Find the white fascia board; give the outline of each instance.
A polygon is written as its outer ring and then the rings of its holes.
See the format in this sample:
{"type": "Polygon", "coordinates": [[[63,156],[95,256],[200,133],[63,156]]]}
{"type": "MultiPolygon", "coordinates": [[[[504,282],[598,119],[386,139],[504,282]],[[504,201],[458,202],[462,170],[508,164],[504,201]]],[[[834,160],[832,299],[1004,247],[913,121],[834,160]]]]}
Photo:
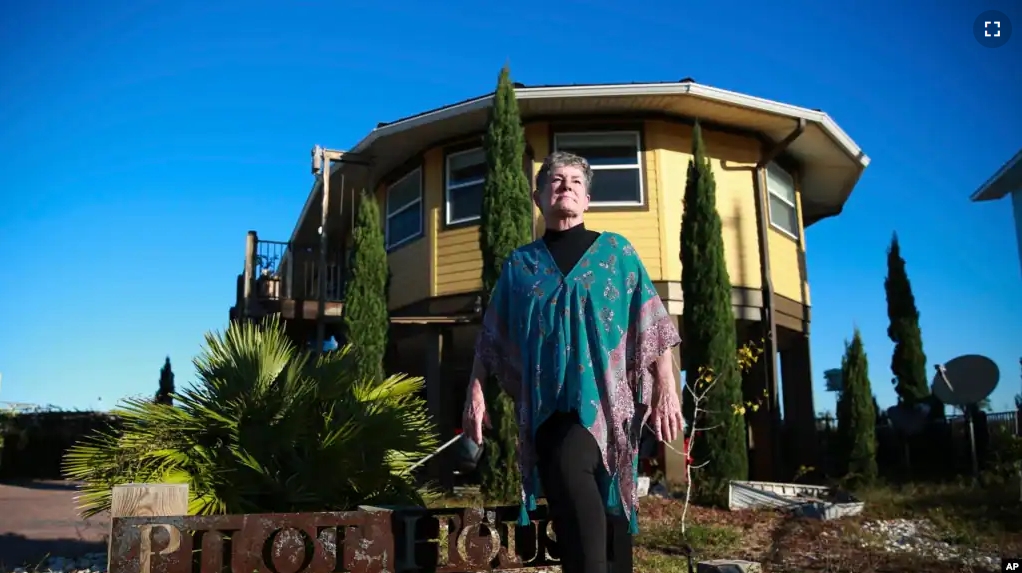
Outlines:
{"type": "MultiPolygon", "coordinates": [[[[757,97],[694,83],[679,83],[629,84],[614,84],[516,88],[516,97],[520,100],[558,98],[617,97],[663,95],[689,95],[732,105],[816,123],[864,169],[869,165],[870,160],[847,134],[826,113],[757,97]]],[[[350,153],[362,153],[379,138],[397,134],[416,127],[471,112],[488,108],[491,104],[493,93],[477,98],[394,122],[374,129],[353,148],[350,153]]],[[[292,233],[291,240],[295,240],[299,229],[319,189],[319,180],[313,187],[292,233]]]]}

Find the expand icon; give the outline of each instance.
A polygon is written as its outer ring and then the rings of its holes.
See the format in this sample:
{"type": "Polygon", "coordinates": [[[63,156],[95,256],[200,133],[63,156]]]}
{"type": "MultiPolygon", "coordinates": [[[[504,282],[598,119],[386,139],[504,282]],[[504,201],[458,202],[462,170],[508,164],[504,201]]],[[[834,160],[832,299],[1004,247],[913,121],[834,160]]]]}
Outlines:
{"type": "Polygon", "coordinates": [[[989,48],[997,48],[1004,45],[1010,40],[1012,33],[1012,24],[1007,15],[1002,12],[995,10],[989,10],[980,14],[975,20],[973,26],[973,32],[976,39],[982,46],[989,48]]]}

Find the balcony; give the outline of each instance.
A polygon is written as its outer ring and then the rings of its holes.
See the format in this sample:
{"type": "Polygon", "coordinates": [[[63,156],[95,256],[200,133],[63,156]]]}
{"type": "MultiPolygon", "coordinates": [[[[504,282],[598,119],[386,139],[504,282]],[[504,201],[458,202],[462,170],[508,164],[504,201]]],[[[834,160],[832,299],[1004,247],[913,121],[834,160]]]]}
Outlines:
{"type": "Polygon", "coordinates": [[[323,315],[327,322],[339,320],[341,315],[346,274],[344,257],[339,253],[328,253],[326,265],[321,267],[318,246],[293,246],[287,242],[261,240],[253,230],[247,235],[244,270],[237,278],[236,304],[231,310],[231,319],[243,318],[256,319],[275,314],[287,320],[302,319],[315,320],[318,315],[320,272],[322,268],[325,280],[325,305],[323,315]]]}

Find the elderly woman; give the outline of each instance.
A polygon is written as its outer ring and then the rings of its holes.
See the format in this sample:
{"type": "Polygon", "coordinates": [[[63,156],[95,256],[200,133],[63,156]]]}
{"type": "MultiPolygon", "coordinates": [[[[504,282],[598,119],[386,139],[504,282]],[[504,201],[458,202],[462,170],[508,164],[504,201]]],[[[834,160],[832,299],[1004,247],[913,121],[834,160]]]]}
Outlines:
{"type": "Polygon", "coordinates": [[[522,524],[528,524],[527,510],[534,508],[540,485],[547,498],[565,573],[601,573],[608,570],[608,530],[613,531],[613,560],[616,571],[631,570],[631,534],[636,531],[637,452],[643,424],[648,422],[659,440],[673,441],[681,429],[682,419],[671,349],[680,343],[679,335],[633,246],[620,234],[587,230],[583,223],[594,173],[584,157],[558,151],[546,158],[538,176],[534,200],[542,210],[547,228],[543,238],[514,251],[505,263],[480,329],[464,414],[464,429],[480,445],[486,413],[482,383],[492,373],[516,403],[522,488],[522,524]]]}

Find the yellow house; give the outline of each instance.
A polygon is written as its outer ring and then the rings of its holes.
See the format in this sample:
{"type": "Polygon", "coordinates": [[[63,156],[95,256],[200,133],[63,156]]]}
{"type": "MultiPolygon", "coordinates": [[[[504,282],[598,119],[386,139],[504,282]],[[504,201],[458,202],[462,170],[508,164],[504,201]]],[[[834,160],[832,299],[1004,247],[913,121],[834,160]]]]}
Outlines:
{"type": "MultiPolygon", "coordinates": [[[[515,87],[528,147],[522,164],[533,183],[543,158],[553,150],[569,150],[589,158],[595,169],[591,210],[585,218],[590,229],[620,232],[634,244],[672,314],[682,315],[680,227],[693,121],[700,120],[715,177],[739,340],[766,340],[767,357],[744,381],[746,396],[769,395],[766,407],[748,419],[750,458],[755,479],[779,479],[799,465],[812,463],[816,443],[809,353],[810,291],[806,268],[805,228],[840,213],[869,159],[828,114],[686,81],[667,83],[515,87]]],[[[364,189],[374,191],[381,207],[392,278],[388,293],[392,324],[388,368],[427,377],[429,399],[444,433],[454,431],[471,361],[482,284],[478,224],[485,167],[481,144],[492,93],[378,126],[350,150],[351,161],[335,164],[330,181],[328,290],[324,316],[328,335],[338,335],[344,257],[358,194],[364,189]]],[[[238,304],[231,316],[281,313],[295,339],[310,340],[318,310],[315,293],[322,187],[317,180],[287,243],[262,242],[250,232],[245,275],[239,277],[238,304]]],[[[534,236],[541,235],[543,224],[537,210],[534,236]]],[[[669,475],[677,471],[667,455],[669,475]]]]}

